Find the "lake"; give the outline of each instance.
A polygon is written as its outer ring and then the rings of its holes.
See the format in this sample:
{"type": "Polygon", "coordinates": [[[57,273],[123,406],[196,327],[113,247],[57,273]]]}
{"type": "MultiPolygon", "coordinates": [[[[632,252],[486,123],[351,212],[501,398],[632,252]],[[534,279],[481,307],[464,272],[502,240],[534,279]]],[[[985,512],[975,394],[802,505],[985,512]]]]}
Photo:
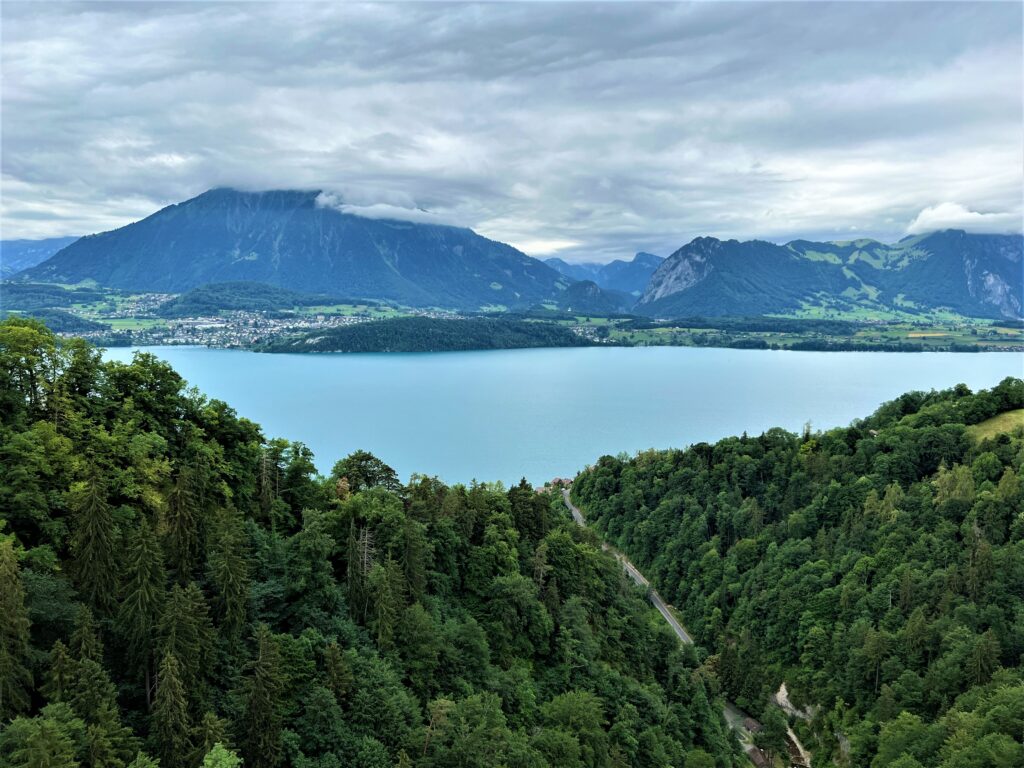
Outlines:
{"type": "MultiPolygon", "coordinates": [[[[403,479],[415,472],[436,475],[448,483],[487,480],[515,482],[522,476],[537,484],[556,476],[571,476],[601,455],[680,446],[746,432],[756,434],[776,425],[797,432],[809,420],[816,429],[845,425],[908,390],[944,388],[963,382],[973,389],[990,387],[1008,375],[1024,376],[1024,356],[1016,353],[926,353],[798,352],[668,347],[548,349],[410,354],[275,355],[194,347],[147,347],[208,396],[225,400],[241,415],[261,424],[267,436],[302,441],[315,452],[318,468],[326,473],[338,459],[359,448],[369,450],[394,467],[403,479]]],[[[104,352],[106,359],[130,360],[134,349],[116,348],[104,352]]]]}

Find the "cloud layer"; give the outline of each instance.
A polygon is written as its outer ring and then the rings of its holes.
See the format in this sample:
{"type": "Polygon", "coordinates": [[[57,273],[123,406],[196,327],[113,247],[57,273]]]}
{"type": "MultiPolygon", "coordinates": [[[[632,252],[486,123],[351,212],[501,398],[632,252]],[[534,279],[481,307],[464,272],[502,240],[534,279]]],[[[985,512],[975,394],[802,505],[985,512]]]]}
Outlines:
{"type": "Polygon", "coordinates": [[[965,211],[986,211],[991,219],[958,215],[971,226],[1020,222],[1022,189],[1022,9],[1019,3],[493,4],[136,4],[3,3],[2,224],[4,238],[86,233],[116,227],[213,186],[324,189],[336,204],[363,215],[416,217],[466,226],[539,254],[557,252],[566,259],[607,260],[642,250],[667,254],[696,235],[768,238],[873,236],[891,240],[932,221],[950,221],[950,200],[965,211]]]}

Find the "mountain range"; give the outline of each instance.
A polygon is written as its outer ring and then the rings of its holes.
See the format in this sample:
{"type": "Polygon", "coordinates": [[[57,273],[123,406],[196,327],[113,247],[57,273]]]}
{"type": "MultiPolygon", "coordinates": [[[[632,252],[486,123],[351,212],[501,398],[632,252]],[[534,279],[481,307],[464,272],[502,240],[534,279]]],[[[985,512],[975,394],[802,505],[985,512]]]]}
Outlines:
{"type": "Polygon", "coordinates": [[[21,282],[76,284],[89,283],[120,289],[182,293],[211,283],[259,283],[300,292],[467,310],[545,306],[593,314],[629,311],[651,317],[787,315],[818,312],[852,314],[948,310],[968,316],[1019,318],[1024,307],[1024,261],[1021,235],[973,235],[954,229],[906,238],[892,245],[866,239],[840,242],[795,241],[783,244],[698,237],[665,259],[642,251],[630,261],[571,264],[556,258],[541,262],[506,244],[490,240],[466,228],[357,216],[323,204],[318,191],[246,192],[217,188],[114,231],[64,241],[37,241],[36,247],[3,243],[5,270],[18,253],[44,260],[17,273],[21,282]]]}
{"type": "Polygon", "coordinates": [[[214,189],[119,229],[79,239],[43,263],[21,274],[21,279],[42,282],[77,283],[88,280],[113,288],[181,293],[206,283],[259,282],[299,291],[388,300],[410,305],[476,309],[489,306],[528,306],[557,297],[572,282],[553,269],[504,243],[492,241],[465,228],[354,216],[320,204],[318,191],[245,192],[228,189],[214,189]]]}
{"type": "Polygon", "coordinates": [[[982,317],[1021,317],[1024,279],[1021,235],[969,234],[956,229],[909,237],[890,245],[872,240],[845,242],[816,242],[801,240],[782,245],[761,241],[724,241],[709,237],[698,237],[669,256],[652,276],[633,312],[660,317],[790,314],[812,308],[854,313],[859,310],[920,312],[947,309],[964,315],[982,317]]]}
{"type": "Polygon", "coordinates": [[[544,262],[572,280],[592,282],[602,289],[624,293],[639,297],[646,287],[651,276],[664,260],[663,257],[644,252],[638,252],[631,261],[617,260],[604,264],[591,262],[583,263],[569,263],[559,258],[548,258],[544,262]]]}
{"type": "Polygon", "coordinates": [[[0,240],[0,278],[6,279],[22,271],[41,263],[79,238],[75,237],[58,237],[36,240],[26,239],[0,240]]]}

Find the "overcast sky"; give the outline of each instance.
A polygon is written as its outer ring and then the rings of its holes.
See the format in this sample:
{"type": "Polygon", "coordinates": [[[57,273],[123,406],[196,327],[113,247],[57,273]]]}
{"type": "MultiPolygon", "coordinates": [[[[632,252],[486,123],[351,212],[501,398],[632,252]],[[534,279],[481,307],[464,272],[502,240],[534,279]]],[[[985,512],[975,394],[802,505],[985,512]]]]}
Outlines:
{"type": "Polygon", "coordinates": [[[697,235],[767,239],[876,237],[891,241],[913,232],[953,225],[987,231],[1019,231],[1024,190],[1021,3],[956,3],[438,4],[16,3],[2,3],[2,237],[9,238],[83,234],[114,228],[215,186],[324,189],[332,203],[365,215],[400,215],[467,226],[536,255],[603,261],[645,250],[666,255],[697,235]]]}

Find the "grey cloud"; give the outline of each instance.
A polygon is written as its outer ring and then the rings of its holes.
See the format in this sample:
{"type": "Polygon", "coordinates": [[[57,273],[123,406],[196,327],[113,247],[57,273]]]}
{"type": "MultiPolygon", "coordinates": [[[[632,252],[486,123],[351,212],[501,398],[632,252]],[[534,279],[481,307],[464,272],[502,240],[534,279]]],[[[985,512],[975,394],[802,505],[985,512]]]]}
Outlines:
{"type": "Polygon", "coordinates": [[[490,4],[172,3],[3,3],[2,223],[5,237],[75,234],[111,228],[213,186],[320,188],[365,214],[424,216],[472,227],[488,236],[572,259],[613,259],[644,250],[666,254],[697,234],[765,238],[874,236],[894,240],[924,210],[952,201],[966,209],[1020,219],[1022,190],[1021,5],[1012,3],[504,3],[490,4]]]}

